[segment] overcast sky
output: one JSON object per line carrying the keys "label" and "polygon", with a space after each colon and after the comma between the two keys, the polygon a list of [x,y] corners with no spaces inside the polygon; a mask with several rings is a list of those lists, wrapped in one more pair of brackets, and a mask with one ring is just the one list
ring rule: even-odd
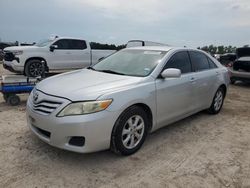
{"label": "overcast sky", "polygon": [[160,42],[180,46],[184,45],[194,47],[212,44],[219,45],[232,45],[241,46],[250,43],[250,0],[0,0],[0,37],[2,41],[12,41],[31,42],[46,38],[54,34],[61,36],[81,37],[91,41],[120,44],[125,43],[131,39],[141,39]]}

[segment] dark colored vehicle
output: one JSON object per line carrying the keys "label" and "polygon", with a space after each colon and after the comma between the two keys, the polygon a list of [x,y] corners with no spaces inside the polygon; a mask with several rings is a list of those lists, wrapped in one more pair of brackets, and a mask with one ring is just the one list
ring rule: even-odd
{"label": "dark colored vehicle", "polygon": [[245,47],[243,48],[238,48],[236,51],[237,59],[235,61],[233,65],[233,69],[237,71],[239,70],[243,70],[249,72],[250,72],[250,47]]}
{"label": "dark colored vehicle", "polygon": [[233,84],[237,81],[250,82],[250,47],[246,47],[242,48],[238,48],[236,51],[236,54],[237,58],[234,62],[232,67],[228,69],[230,73],[231,76],[230,77],[231,83]]}
{"label": "dark colored vehicle", "polygon": [[13,46],[14,44],[0,42],[0,61],[3,61],[4,55],[3,49],[7,47]]}
{"label": "dark colored vehicle", "polygon": [[4,56],[3,50],[1,48],[0,50],[0,61],[2,61]]}
{"label": "dark colored vehicle", "polygon": [[221,55],[219,59],[220,63],[225,66],[227,67],[231,67],[233,63],[236,59],[237,57],[235,53],[227,53],[222,55]]}

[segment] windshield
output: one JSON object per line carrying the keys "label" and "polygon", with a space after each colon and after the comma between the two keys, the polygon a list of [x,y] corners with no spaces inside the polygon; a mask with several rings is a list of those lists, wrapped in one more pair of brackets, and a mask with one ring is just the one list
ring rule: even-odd
{"label": "windshield", "polygon": [[97,71],[101,71],[109,73],[115,73],[123,75],[135,76],[144,77],[149,75],[155,68],[156,67],[167,52],[168,51],[164,51],[142,50],[137,50],[127,49],[116,53],[108,57],[100,62],[94,66],[92,67]]}
{"label": "windshield", "polygon": [[44,47],[48,45],[52,42],[54,41],[51,39],[45,39],[43,40],[42,40],[36,43],[35,46],[42,47]]}

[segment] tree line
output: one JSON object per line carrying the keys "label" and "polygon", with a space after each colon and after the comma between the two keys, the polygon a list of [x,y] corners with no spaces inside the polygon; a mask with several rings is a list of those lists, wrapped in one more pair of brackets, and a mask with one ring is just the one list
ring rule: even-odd
{"label": "tree line", "polygon": [[120,45],[110,44],[103,44],[95,42],[90,42],[91,49],[98,49],[105,50],[103,49],[116,50],[120,50],[126,47],[126,45],[124,44]]}
{"label": "tree line", "polygon": [[[207,45],[209,46],[198,47],[198,49],[200,49],[204,51],[208,52],[212,54],[220,54],[231,53],[235,53],[237,48],[236,46],[230,46],[232,45],[226,46],[222,45],[218,46],[212,45]],[[95,42],[91,42],[90,44],[92,49],[102,49],[119,50],[124,48],[127,46],[124,44],[120,45],[110,44],[103,44]],[[242,47],[249,47],[249,45],[246,45]]]}
{"label": "tree line", "polygon": [[[212,54],[220,54],[231,53],[235,53],[237,48],[236,46],[230,46],[232,45],[226,46],[223,45],[219,46],[210,45],[208,46],[198,47],[198,49],[200,49],[204,51],[208,52]],[[249,47],[249,45],[245,45],[242,47]]]}

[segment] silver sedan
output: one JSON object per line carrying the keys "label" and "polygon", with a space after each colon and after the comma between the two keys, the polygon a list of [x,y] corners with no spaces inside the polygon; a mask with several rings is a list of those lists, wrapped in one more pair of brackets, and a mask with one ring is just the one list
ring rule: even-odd
{"label": "silver sedan", "polygon": [[71,72],[52,77],[40,82],[32,92],[29,97],[27,104],[27,121],[30,128],[39,138],[51,145],[60,148],[76,152],[85,153],[109,149],[117,153],[124,155],[129,155],[134,153],[140,149],[149,133],[200,111],[205,110],[212,114],[217,114],[221,111],[229,82],[229,77],[227,69],[220,65],[218,61],[206,53],[195,49],[164,47],[136,47],[122,50],[114,54],[95,65],[86,69]]}

